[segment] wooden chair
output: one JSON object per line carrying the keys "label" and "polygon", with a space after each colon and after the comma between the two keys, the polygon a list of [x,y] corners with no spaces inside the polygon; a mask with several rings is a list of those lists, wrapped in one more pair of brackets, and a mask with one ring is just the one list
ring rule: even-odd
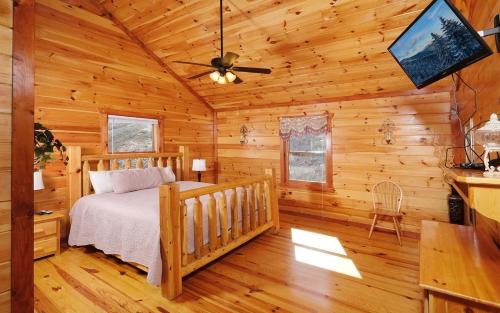
{"label": "wooden chair", "polygon": [[374,186],[372,190],[373,208],[374,208],[373,213],[374,215],[369,234],[370,239],[377,222],[379,216],[387,216],[392,218],[400,246],[401,244],[401,240],[399,219],[402,215],[400,211],[403,195],[401,187],[395,183],[390,181],[382,181]]}

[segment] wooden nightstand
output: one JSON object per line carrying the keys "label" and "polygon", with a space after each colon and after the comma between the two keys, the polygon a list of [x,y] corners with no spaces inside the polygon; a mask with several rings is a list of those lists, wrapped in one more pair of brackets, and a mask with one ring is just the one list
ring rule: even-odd
{"label": "wooden nightstand", "polygon": [[49,215],[39,215],[35,214],[34,219],[34,259],[36,259],[47,256],[52,255],[58,255],[60,252],[60,228],[61,220],[64,216],[63,214],[56,212]]}

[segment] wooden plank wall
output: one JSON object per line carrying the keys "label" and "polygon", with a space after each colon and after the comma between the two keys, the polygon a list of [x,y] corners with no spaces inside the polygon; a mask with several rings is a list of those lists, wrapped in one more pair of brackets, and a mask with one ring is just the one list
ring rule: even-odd
{"label": "wooden plank wall", "polygon": [[[461,71],[460,74],[467,83],[477,91],[477,111],[474,116],[474,120],[475,124],[488,119],[493,112],[500,113],[500,88],[498,88],[498,79],[500,72],[500,53],[497,52],[494,36],[484,38],[495,53],[487,58]],[[476,30],[481,30],[493,27],[493,17],[500,12],[500,1],[494,0],[487,0],[479,2],[470,0],[461,0],[466,6],[463,11],[467,10],[469,16],[468,20]],[[466,120],[474,111],[474,97],[470,90],[461,84],[457,93],[457,100],[462,118]]]}
{"label": "wooden plank wall", "polygon": [[[489,45],[495,53],[491,56],[461,71],[460,75],[467,83],[477,91],[477,111],[473,116],[474,124],[476,125],[483,121],[488,120],[491,113],[500,114],[500,90],[498,82],[498,78],[500,75],[500,53],[497,52],[494,36],[485,38]],[[500,12],[500,1],[496,0],[475,1],[471,0],[456,0],[458,5],[464,13],[468,13],[468,20],[476,30],[492,28],[494,16]],[[474,112],[474,99],[472,91],[461,84],[457,93],[457,101],[460,111],[460,116],[464,120],[470,117]],[[500,247],[500,223],[477,214],[477,229],[482,232],[486,232]],[[454,139],[454,143],[458,146],[463,145],[463,138],[458,131]],[[464,162],[464,156],[461,152],[460,158],[456,159],[457,162]]]}
{"label": "wooden plank wall", "polygon": [[[451,137],[450,112],[450,94],[446,91],[413,96],[397,96],[263,109],[244,109],[217,113],[219,181],[226,181],[242,176],[263,172],[263,168],[274,167],[280,173],[280,143],[278,118],[282,116],[319,113],[326,110],[334,114],[332,133],[333,155],[333,180],[335,192],[312,192],[297,189],[281,188],[280,193],[281,209],[366,224],[371,221],[370,211],[372,207],[371,186],[379,181],[389,179],[399,183],[404,191],[403,214],[403,227],[405,231],[418,232],[421,219],[447,220],[447,196],[450,188],[442,179],[442,171],[438,166],[445,147],[450,145]],[[380,129],[383,122],[389,118],[396,124],[394,145],[383,145],[383,134]],[[243,123],[250,129],[249,142],[246,146],[239,143],[239,129]]]}
{"label": "wooden plank wall", "polygon": [[0,4],[0,312],[10,312],[10,301],[11,245],[11,190],[10,186],[11,182],[11,133],[12,101],[12,1],[1,1]]}
{"label": "wooden plank wall", "polygon": [[[206,158],[209,170],[204,176],[205,181],[214,181],[213,120],[213,112],[187,91],[174,79],[170,76],[138,46],[109,20],[97,15],[97,11],[89,1],[79,1],[77,6],[71,4],[75,1],[38,0],[36,10],[36,92],[35,119],[54,131],[55,135],[66,145],[82,145],[84,153],[101,153],[100,138],[99,109],[108,109],[158,115],[164,117],[164,142],[165,150],[176,150],[178,145],[189,145],[192,158]],[[65,167],[61,162],[57,162],[43,173],[46,189],[35,193],[35,209],[67,210]]]}

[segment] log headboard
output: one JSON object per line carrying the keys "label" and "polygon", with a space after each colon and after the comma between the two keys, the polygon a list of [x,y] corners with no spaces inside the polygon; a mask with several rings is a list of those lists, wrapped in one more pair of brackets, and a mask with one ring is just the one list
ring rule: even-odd
{"label": "log headboard", "polygon": [[67,148],[68,162],[67,168],[68,186],[68,192],[69,208],[71,208],[77,199],[92,192],[89,175],[89,171],[94,170],[100,171],[111,170],[116,170],[120,168],[121,163],[125,169],[130,169],[134,164],[134,168],[143,168],[146,163],[148,167],[156,166],[161,167],[170,166],[175,172],[178,180],[189,180],[190,174],[190,167],[189,148],[185,146],[179,146],[179,152],[173,153],[127,153],[113,154],[91,155],[82,155],[80,146],[70,146]]}

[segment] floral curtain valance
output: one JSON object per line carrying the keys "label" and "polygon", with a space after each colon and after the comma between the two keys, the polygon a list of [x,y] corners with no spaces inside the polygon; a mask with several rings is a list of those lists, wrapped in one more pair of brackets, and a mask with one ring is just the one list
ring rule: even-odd
{"label": "floral curtain valance", "polygon": [[317,135],[322,134],[327,132],[327,115],[319,115],[315,116],[289,117],[280,118],[280,137],[284,140],[289,140],[291,136],[301,137],[307,134],[312,134]]}

